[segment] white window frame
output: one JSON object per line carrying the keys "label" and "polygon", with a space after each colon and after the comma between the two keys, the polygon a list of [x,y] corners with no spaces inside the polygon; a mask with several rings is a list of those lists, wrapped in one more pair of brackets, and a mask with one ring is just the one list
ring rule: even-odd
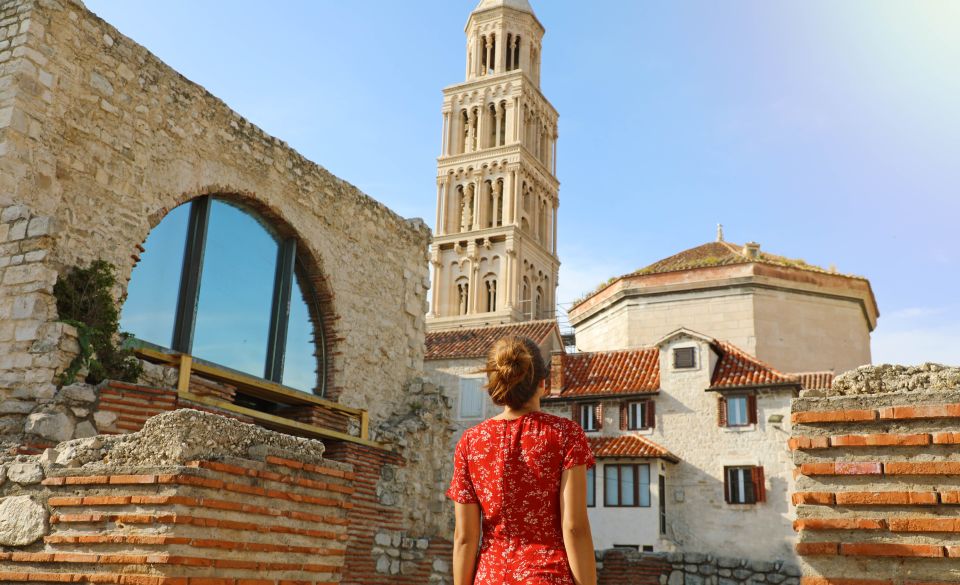
{"label": "white window frame", "polygon": [[[725,482],[727,489],[730,489],[730,504],[737,505],[756,504],[756,497],[752,474],[753,466],[732,466],[725,469],[726,473]],[[732,490],[733,480],[733,475],[737,476],[737,492],[735,495]],[[749,493],[746,487],[749,481],[750,488]]]}
{"label": "white window frame", "polygon": [[[749,399],[747,395],[734,395],[726,397],[727,421],[727,427],[741,428],[750,426]],[[742,411],[734,410],[733,404],[742,404]],[[734,412],[743,417],[740,419],[734,419]]]}
{"label": "white window frame", "polygon": [[647,416],[647,411],[649,406],[650,400],[642,400],[628,403],[628,417],[627,430],[648,430],[653,427],[646,426]]}
{"label": "white window frame", "polygon": [[[580,420],[579,422],[584,431],[595,431],[599,430],[598,420],[596,417],[596,409],[599,403],[585,403],[580,406]],[[591,423],[590,425],[584,424],[588,422]]]}

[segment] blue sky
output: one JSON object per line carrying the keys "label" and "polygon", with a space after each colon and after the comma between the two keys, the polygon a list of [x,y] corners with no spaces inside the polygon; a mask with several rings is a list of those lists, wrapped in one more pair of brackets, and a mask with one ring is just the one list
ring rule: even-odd
{"label": "blue sky", "polygon": [[[729,242],[759,241],[765,250],[870,278],[882,315],[873,336],[874,362],[960,362],[960,77],[960,3],[949,0],[751,1],[531,0],[547,31],[543,54],[543,91],[560,112],[558,174],[562,184],[559,233],[561,303],[570,301],[606,279],[715,238],[715,223],[723,223]],[[436,158],[440,147],[442,87],[462,81],[464,73],[464,24],[476,0],[385,0],[250,2],[242,0],[168,1],[86,0],[88,7],[256,124],[400,213],[434,223]]]}

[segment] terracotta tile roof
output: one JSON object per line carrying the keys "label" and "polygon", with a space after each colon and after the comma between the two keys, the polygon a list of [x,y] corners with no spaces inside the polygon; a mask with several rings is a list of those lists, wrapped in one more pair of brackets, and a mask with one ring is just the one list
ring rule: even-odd
{"label": "terracotta tile roof", "polygon": [[750,263],[757,263],[788,267],[808,271],[843,276],[863,280],[867,280],[863,276],[841,273],[808,263],[801,259],[795,259],[759,250],[759,256],[755,258],[745,255],[743,246],[723,241],[714,241],[688,249],[627,274],[612,278],[600,285],[594,290],[574,301],[572,309],[594,296],[616,281],[626,277],[690,270],[700,268]]}
{"label": "terracotta tile roof", "polygon": [[834,373],[829,371],[822,371],[820,372],[810,372],[796,373],[792,374],[799,382],[803,389],[831,389],[834,376]]}
{"label": "terracotta tile roof", "polygon": [[543,320],[514,324],[430,332],[426,333],[426,360],[476,358],[485,357],[494,344],[502,337],[510,335],[518,335],[530,338],[542,345],[558,327],[555,320]]}
{"label": "terracotta tile roof", "polygon": [[720,356],[711,380],[711,389],[776,385],[798,384],[797,378],[792,375],[781,373],[771,366],[748,354],[730,343],[716,340],[712,344]]}
{"label": "terracotta tile roof", "polygon": [[658,458],[664,459],[676,463],[680,459],[663,447],[644,437],[633,434],[627,434],[614,437],[587,437],[595,458],[608,457],[625,457]]}
{"label": "terracotta tile roof", "polygon": [[655,347],[639,349],[606,352],[565,354],[561,356],[563,372],[561,396],[565,397],[582,395],[627,394],[646,392],[658,392],[660,387],[659,359],[661,350]]}
{"label": "terracotta tile roof", "polygon": [[641,275],[686,270],[704,267],[749,263],[759,263],[790,267],[810,271],[831,274],[839,273],[807,263],[801,259],[794,259],[760,250],[759,257],[753,258],[744,254],[744,246],[722,241],[713,241],[684,251],[656,262],[634,272],[629,275]]}

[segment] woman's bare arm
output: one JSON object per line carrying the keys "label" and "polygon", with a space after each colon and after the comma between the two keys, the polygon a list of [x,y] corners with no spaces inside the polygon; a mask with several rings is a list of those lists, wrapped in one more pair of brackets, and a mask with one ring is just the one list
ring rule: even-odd
{"label": "woman's bare arm", "polygon": [[577,465],[563,471],[560,489],[561,519],[565,548],[576,585],[597,585],[597,579],[595,553],[586,505],[586,465]]}
{"label": "woman's bare arm", "polygon": [[454,585],[472,585],[475,571],[481,530],[481,519],[480,506],[475,503],[464,504],[457,502],[455,506],[455,526],[453,546],[453,575]]}

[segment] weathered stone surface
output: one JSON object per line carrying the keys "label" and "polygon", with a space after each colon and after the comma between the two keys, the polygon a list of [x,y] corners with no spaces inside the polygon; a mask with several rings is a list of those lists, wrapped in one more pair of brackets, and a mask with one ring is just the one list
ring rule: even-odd
{"label": "weathered stone surface", "polygon": [[61,389],[61,397],[65,400],[84,403],[90,403],[95,402],[97,398],[97,394],[95,390],[92,386],[85,384],[72,384]]}
{"label": "weathered stone surface", "polygon": [[103,411],[97,411],[93,417],[97,427],[101,429],[108,428],[117,420],[117,415],[111,412]]}
{"label": "weathered stone surface", "polygon": [[4,400],[0,402],[0,414],[26,414],[31,412],[36,407],[36,403],[34,402],[15,400]]}
{"label": "weathered stone surface", "polygon": [[88,421],[81,421],[76,427],[74,434],[74,438],[87,438],[95,436],[98,434],[96,428]]}
{"label": "weathered stone surface", "polygon": [[47,513],[43,506],[35,502],[28,496],[12,496],[0,500],[0,545],[7,546],[24,546],[37,541],[46,534],[47,526]]}
{"label": "weathered stone surface", "polygon": [[13,482],[26,485],[38,483],[43,479],[44,475],[41,467],[38,463],[32,462],[16,462],[9,465],[7,471],[7,477]]}
{"label": "weathered stone surface", "polygon": [[62,412],[41,412],[29,415],[24,428],[25,432],[36,435],[52,441],[64,441],[72,438],[75,426],[74,419],[68,415]]}
{"label": "weathered stone surface", "polygon": [[844,373],[835,378],[831,389],[824,394],[828,396],[874,394],[903,391],[922,393],[933,393],[960,389],[960,367],[950,367],[933,363],[927,363],[919,366],[908,366],[884,364],[863,366]]}

